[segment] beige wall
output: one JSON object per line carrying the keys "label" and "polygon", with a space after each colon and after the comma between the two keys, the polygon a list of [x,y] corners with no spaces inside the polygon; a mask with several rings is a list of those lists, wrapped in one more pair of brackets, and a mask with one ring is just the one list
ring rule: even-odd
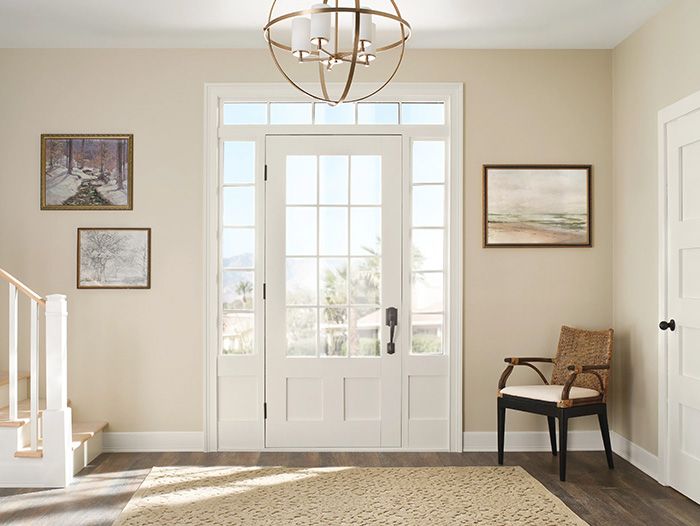
{"label": "beige wall", "polygon": [[616,48],[613,53],[614,117],[614,296],[614,323],[617,339],[613,393],[613,429],[652,453],[657,451],[658,388],[657,375],[658,274],[657,139],[657,115],[659,110],[700,89],[700,3],[695,0],[677,0]]}
{"label": "beige wall", "polygon": [[[203,237],[202,158],[203,86],[205,82],[280,81],[265,52],[209,50],[0,50],[0,200],[0,265],[21,277],[42,293],[67,292],[70,312],[69,393],[77,418],[84,420],[108,419],[112,431],[197,431],[202,429]],[[552,355],[561,323],[590,327],[608,327],[611,323],[612,194],[611,59],[610,51],[409,51],[398,81],[459,81],[465,84],[465,430],[494,431],[496,383],[506,355]],[[485,163],[589,163],[594,165],[594,247],[571,249],[482,249],[481,244],[481,165]],[[39,212],[39,134],[53,132],[129,132],[135,135],[135,208],[133,212]],[[81,226],[148,226],[153,228],[153,288],[149,291],[79,291],[75,289],[75,228]],[[513,416],[509,429],[544,429],[540,418]],[[524,371],[513,376],[513,381],[533,381],[534,375]],[[6,341],[6,324],[0,323],[0,341]]]}

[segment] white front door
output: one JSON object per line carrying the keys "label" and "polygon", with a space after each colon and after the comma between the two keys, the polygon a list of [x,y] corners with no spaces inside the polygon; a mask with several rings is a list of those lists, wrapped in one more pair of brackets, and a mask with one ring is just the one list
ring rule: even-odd
{"label": "white front door", "polygon": [[402,193],[401,138],[397,136],[267,136],[265,148],[267,168],[265,234],[266,332],[265,336],[266,402],[265,447],[344,448],[401,446],[401,348],[392,353],[388,349],[390,329],[386,326],[387,308],[401,308],[402,258]]}
{"label": "white front door", "polygon": [[668,341],[668,440],[670,484],[693,500],[700,502],[700,108],[668,124],[666,147],[668,190],[668,238],[667,242],[668,288],[668,316],[675,321],[664,320]]}

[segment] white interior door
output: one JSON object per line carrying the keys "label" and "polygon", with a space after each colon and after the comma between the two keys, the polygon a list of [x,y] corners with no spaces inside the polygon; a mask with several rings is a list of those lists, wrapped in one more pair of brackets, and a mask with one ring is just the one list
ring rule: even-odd
{"label": "white interior door", "polygon": [[696,501],[700,502],[700,140],[700,109],[681,117],[669,124],[667,130],[668,226],[667,256],[668,268],[668,314],[676,323],[667,329],[668,347],[669,482],[674,487]]}
{"label": "white interior door", "polygon": [[266,330],[265,351],[267,416],[265,430],[265,447],[353,448],[358,447],[401,447],[401,349],[388,353],[389,329],[385,325],[387,307],[401,307],[401,260],[402,240],[401,197],[401,137],[393,136],[271,136],[266,138],[266,221],[265,302]]}

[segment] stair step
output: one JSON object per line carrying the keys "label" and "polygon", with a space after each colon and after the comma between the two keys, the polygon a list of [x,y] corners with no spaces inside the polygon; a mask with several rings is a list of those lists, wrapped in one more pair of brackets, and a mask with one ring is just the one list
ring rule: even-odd
{"label": "stair step", "polygon": [[[30,387],[29,373],[25,372],[19,372],[17,376],[17,390],[16,392],[17,400],[21,401],[27,398],[29,393]],[[9,374],[5,371],[0,371],[0,407],[8,405],[10,401]]]}
{"label": "stair step", "polygon": [[14,456],[17,458],[43,458],[43,451],[40,447],[37,451],[33,451],[27,448],[25,448],[20,450],[16,451]]}
{"label": "stair step", "polygon": [[[14,421],[9,420],[9,406],[7,406],[0,408],[0,427],[19,427],[30,420],[31,413],[31,399],[26,399],[18,402],[18,419]],[[38,409],[40,413],[46,409],[46,399],[39,399]],[[71,402],[69,399],[67,405],[71,407]]]}
{"label": "stair step", "polygon": [[[18,420],[26,419],[30,419],[31,405],[31,400],[28,398],[18,402],[17,406],[18,412]],[[9,420],[9,405],[0,408],[0,420]],[[46,409],[46,399],[39,399],[38,408],[39,411],[42,411]]]}
{"label": "stair step", "polygon": [[[9,385],[9,373],[6,371],[0,371],[0,387],[5,385]],[[28,372],[19,371],[18,374],[18,381],[29,378],[30,376]]]}
{"label": "stair step", "polygon": [[19,428],[29,423],[30,419],[28,418],[19,418],[21,419],[13,420],[6,419],[4,420],[0,420],[0,428]]}
{"label": "stair step", "polygon": [[79,422],[72,424],[72,430],[73,450],[77,449],[80,445],[88,440],[107,427],[108,423],[104,422],[84,423]]}
{"label": "stair step", "polygon": [[[72,424],[72,450],[75,451],[84,443],[106,428],[108,424],[107,422],[102,422],[84,423],[80,422]],[[20,458],[41,458],[43,454],[42,440],[39,440],[39,445],[37,451],[33,451],[27,447],[19,450],[15,453],[15,457]]]}

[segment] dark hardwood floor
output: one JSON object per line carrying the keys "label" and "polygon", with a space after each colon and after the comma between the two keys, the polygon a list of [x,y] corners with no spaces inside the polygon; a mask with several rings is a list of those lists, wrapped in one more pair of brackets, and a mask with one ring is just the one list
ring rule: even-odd
{"label": "dark hardwood floor", "polygon": [[[192,465],[277,465],[293,467],[338,466],[448,466],[496,465],[496,453],[338,453],[334,452],[302,453],[139,453],[103,454],[77,476],[73,484],[64,490],[0,489],[0,525],[71,525],[111,525],[153,466]],[[567,482],[559,482],[557,460],[548,453],[505,453],[506,465],[521,465],[591,526],[608,525],[700,526],[700,506],[671,489],[664,487],[619,457],[615,456],[616,470],[608,470],[603,452],[570,452]]]}

